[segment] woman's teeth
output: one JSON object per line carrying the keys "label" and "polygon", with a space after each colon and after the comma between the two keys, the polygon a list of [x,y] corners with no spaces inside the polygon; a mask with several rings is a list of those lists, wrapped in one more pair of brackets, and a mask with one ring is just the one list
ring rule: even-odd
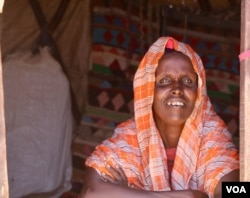
{"label": "woman's teeth", "polygon": [[173,102],[168,102],[167,105],[170,106],[184,106],[184,103],[182,102],[175,101]]}

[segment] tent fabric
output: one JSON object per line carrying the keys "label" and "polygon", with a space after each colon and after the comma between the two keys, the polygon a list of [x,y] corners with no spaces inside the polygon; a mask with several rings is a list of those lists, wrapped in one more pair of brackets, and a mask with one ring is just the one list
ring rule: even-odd
{"label": "tent fabric", "polygon": [[41,197],[57,197],[64,192],[69,190],[71,186],[72,167],[71,160],[72,124],[71,102],[70,98],[68,81],[59,64],[51,56],[48,48],[42,48],[39,54],[34,55],[29,51],[16,53],[8,56],[3,63],[3,76],[5,107],[6,129],[8,177],[11,198],[17,198],[32,194],[46,193]]}
{"label": "tent fabric", "polygon": [[[70,0],[67,8],[58,26],[54,32],[53,37],[56,43],[62,58],[68,74],[70,83],[73,91],[76,96],[76,102],[80,112],[82,110],[85,102],[86,92],[87,72],[89,68],[89,58],[91,41],[90,36],[90,0]],[[28,0],[19,0],[18,2],[14,0],[5,0],[2,17],[3,17],[2,32],[2,54],[3,60],[7,55],[18,51],[34,49],[37,45],[40,34],[40,28],[37,21],[31,6]],[[51,21],[56,12],[61,0],[38,0],[48,24]]]}

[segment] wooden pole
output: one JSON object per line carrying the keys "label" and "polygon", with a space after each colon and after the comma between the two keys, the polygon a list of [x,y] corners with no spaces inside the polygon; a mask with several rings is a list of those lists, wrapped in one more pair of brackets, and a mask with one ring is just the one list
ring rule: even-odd
{"label": "wooden pole", "polygon": [[[250,56],[241,61],[240,66],[240,181],[250,181]],[[250,50],[250,0],[242,0],[241,3],[241,53]]]}
{"label": "wooden pole", "polygon": [[[6,149],[6,132],[5,127],[4,108],[3,91],[3,87],[2,68],[2,61],[1,61],[0,62],[0,198],[8,198],[9,196],[8,184],[7,169]],[[0,60],[1,60],[1,48],[2,24],[2,12],[3,8],[4,0],[0,0]]]}

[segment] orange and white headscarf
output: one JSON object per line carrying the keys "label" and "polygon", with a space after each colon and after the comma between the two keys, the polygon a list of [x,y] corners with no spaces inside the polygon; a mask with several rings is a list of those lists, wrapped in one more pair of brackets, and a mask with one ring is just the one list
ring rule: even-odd
{"label": "orange and white headscarf", "polygon": [[[206,86],[205,71],[200,58],[189,45],[179,42],[173,38],[169,37],[161,37],[151,46],[140,63],[134,78],[134,103],[135,113],[134,118],[120,124],[116,129],[112,137],[104,141],[96,149],[86,161],[87,166],[95,168],[100,175],[103,172],[109,174],[104,165],[107,163],[114,167],[122,167],[128,179],[129,185],[135,188],[156,191],[163,191],[193,189],[205,192],[211,197],[217,184],[221,177],[235,169],[239,169],[239,162],[237,150],[232,142],[231,136],[224,123],[215,112],[207,95]],[[187,120],[178,143],[171,179],[171,186],[169,180],[166,152],[160,135],[157,129],[153,118],[152,107],[154,95],[155,79],[155,72],[158,65],[159,59],[163,56],[166,46],[175,50],[181,52],[189,57],[198,76],[198,93],[197,98],[193,112]]]}

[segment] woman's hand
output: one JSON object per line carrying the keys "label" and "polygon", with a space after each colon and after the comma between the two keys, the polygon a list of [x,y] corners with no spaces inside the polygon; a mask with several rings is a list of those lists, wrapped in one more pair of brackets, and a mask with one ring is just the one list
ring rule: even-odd
{"label": "woman's hand", "polygon": [[103,181],[107,182],[107,181],[112,183],[119,184],[119,185],[128,187],[128,183],[127,178],[122,168],[120,167],[115,167],[115,168],[108,165],[106,165],[106,168],[112,176],[112,177],[104,173],[103,172],[101,176],[103,180]]}

